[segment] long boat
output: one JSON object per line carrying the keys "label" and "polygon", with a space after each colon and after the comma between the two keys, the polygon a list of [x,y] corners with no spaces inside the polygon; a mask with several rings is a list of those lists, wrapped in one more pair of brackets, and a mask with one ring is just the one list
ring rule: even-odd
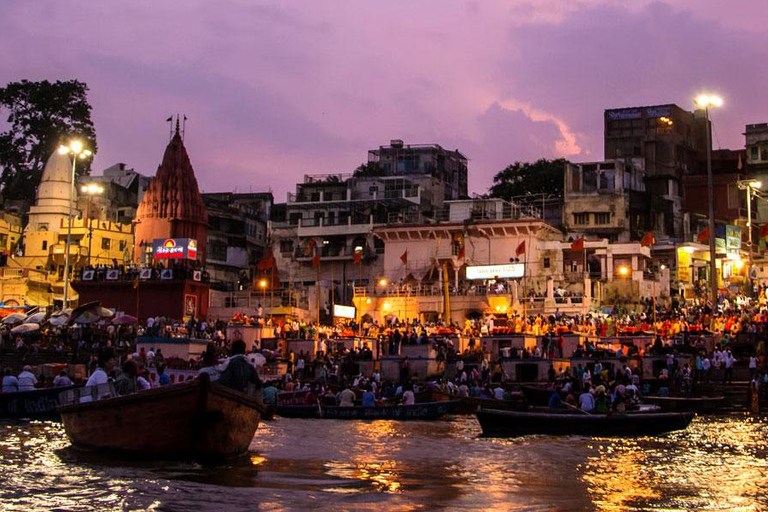
{"label": "long boat", "polygon": [[606,414],[587,414],[579,411],[547,412],[528,412],[481,409],[476,412],[484,437],[513,437],[538,434],[549,435],[576,435],[596,437],[629,436],[642,436],[657,435],[687,428],[695,413],[648,413]]}
{"label": "long boat", "polygon": [[694,412],[704,414],[709,414],[717,412],[717,410],[725,405],[726,401],[725,396],[703,397],[685,397],[669,396],[665,397],[653,396],[643,396],[645,402],[657,405],[665,412]]}
{"label": "long boat", "polygon": [[56,409],[60,404],[59,399],[60,393],[76,389],[81,386],[68,386],[66,387],[42,388],[29,391],[25,391],[8,393],[0,393],[0,418],[7,419],[55,419],[59,416]]}
{"label": "long boat", "polygon": [[459,404],[453,411],[454,414],[463,415],[474,415],[479,408],[488,408],[502,410],[526,410],[528,406],[525,400],[522,396],[517,400],[498,400],[490,398],[468,397],[461,397],[435,389],[431,391],[434,399],[447,401],[452,400],[458,400]]}
{"label": "long boat", "polygon": [[449,401],[419,403],[411,405],[377,406],[372,407],[354,406],[350,407],[315,405],[310,406],[300,405],[277,406],[276,415],[288,418],[305,418],[351,420],[434,420],[452,412],[459,405],[459,400]]}
{"label": "long boat", "polygon": [[59,410],[66,432],[73,446],[78,449],[106,451],[146,457],[217,458],[236,456],[246,453],[265,409],[261,402],[253,397],[212,381],[204,374],[195,380],[121,396],[115,396],[89,402],[60,406]]}

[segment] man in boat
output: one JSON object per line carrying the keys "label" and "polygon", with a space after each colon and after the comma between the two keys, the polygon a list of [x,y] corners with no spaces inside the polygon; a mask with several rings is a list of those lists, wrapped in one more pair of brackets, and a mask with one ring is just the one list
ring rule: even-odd
{"label": "man in boat", "polygon": [[19,391],[33,391],[37,383],[37,379],[32,372],[30,365],[25,365],[22,372],[18,376],[18,385]]}
{"label": "man in boat", "polygon": [[250,383],[257,389],[261,389],[262,383],[255,368],[250,364],[245,355],[245,342],[242,340],[236,340],[232,343],[231,350],[232,355],[230,358],[226,368],[222,372],[218,382],[232,389],[242,392],[246,392]]}
{"label": "man in boat", "polygon": [[2,382],[2,393],[13,393],[19,391],[19,385],[17,377],[12,374],[11,368],[5,368],[3,377]]}
{"label": "man in boat", "polygon": [[138,388],[137,382],[138,368],[136,362],[132,360],[128,360],[122,365],[121,372],[115,381],[115,388],[119,396],[120,395],[128,395],[137,392]]}

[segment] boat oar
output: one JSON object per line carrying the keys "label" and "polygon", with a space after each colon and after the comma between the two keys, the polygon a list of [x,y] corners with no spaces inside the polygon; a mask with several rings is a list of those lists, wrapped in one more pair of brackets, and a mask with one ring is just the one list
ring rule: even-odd
{"label": "boat oar", "polygon": [[567,406],[567,407],[578,411],[582,413],[588,415],[590,415],[593,414],[588,411],[583,410],[573,405],[563,401],[560,402],[564,404]]}

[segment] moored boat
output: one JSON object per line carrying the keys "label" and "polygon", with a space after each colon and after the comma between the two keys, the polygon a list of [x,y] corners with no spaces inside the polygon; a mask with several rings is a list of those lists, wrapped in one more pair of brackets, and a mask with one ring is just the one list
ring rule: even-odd
{"label": "moored boat", "polygon": [[657,405],[665,412],[693,412],[703,414],[711,414],[717,412],[717,410],[725,405],[726,400],[724,396],[704,397],[683,397],[669,396],[665,397],[653,396],[646,396],[642,399],[648,403]]}
{"label": "moored boat", "polygon": [[622,414],[590,414],[580,411],[538,412],[507,411],[487,409],[481,409],[476,413],[484,435],[488,437],[513,437],[538,434],[551,435],[576,435],[597,437],[658,435],[687,428],[693,418],[694,413],[645,413],[641,412]]}
{"label": "moored boat", "polygon": [[60,405],[59,398],[60,394],[65,391],[77,389],[80,386],[69,386],[65,387],[43,388],[29,391],[25,391],[8,393],[0,393],[0,418],[7,419],[53,419],[58,418],[58,413],[56,409]]}
{"label": "moored boat", "polygon": [[352,420],[434,420],[452,412],[459,402],[456,400],[450,401],[419,403],[412,405],[379,406],[369,407],[355,406],[351,407],[314,405],[310,406],[300,405],[277,406],[276,415],[288,418],[306,418]]}
{"label": "moored boat", "polygon": [[125,396],[113,396],[94,401],[61,406],[59,410],[67,434],[74,448],[88,450],[103,450],[148,457],[190,457],[217,458],[241,455],[246,452],[264,412],[263,404],[253,397],[210,381],[204,373],[197,379],[180,384],[148,390]]}

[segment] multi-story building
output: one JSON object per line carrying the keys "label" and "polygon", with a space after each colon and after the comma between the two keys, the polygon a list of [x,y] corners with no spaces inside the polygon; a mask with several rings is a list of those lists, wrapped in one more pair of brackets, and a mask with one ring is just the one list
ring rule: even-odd
{"label": "multi-story building", "polygon": [[250,289],[257,274],[257,266],[264,256],[268,244],[267,227],[273,201],[272,193],[216,193],[202,194],[208,213],[207,257],[206,266],[212,288],[223,290],[237,290]]}
{"label": "multi-story building", "polygon": [[[750,178],[758,180],[763,184],[763,190],[768,189],[768,123],[746,124],[745,136],[746,156],[746,170]],[[768,201],[759,201],[757,204],[756,221],[763,223],[768,222]]]}
{"label": "multi-story building", "polygon": [[653,229],[658,236],[683,237],[684,227],[682,181],[684,174],[694,171],[705,158],[707,135],[707,122],[702,112],[689,112],[673,104],[613,109],[606,110],[604,114],[605,159],[644,158],[645,190],[649,193],[651,201],[650,210],[653,214]]}
{"label": "multi-story building", "polygon": [[585,236],[603,238],[613,242],[627,242],[631,240],[639,240],[645,233],[653,228],[649,194],[645,191],[645,175],[643,158],[629,158],[624,160],[609,160],[601,162],[566,164],[564,190],[563,216],[562,223],[565,230],[575,237]]}
{"label": "multi-story building", "polygon": [[130,224],[136,216],[136,211],[152,179],[143,175],[128,167],[123,163],[117,163],[105,169],[101,175],[84,176],[81,180],[80,186],[90,183],[97,183],[104,188],[99,194],[82,193],[78,201],[78,206],[86,218],[91,218],[125,224]]}

